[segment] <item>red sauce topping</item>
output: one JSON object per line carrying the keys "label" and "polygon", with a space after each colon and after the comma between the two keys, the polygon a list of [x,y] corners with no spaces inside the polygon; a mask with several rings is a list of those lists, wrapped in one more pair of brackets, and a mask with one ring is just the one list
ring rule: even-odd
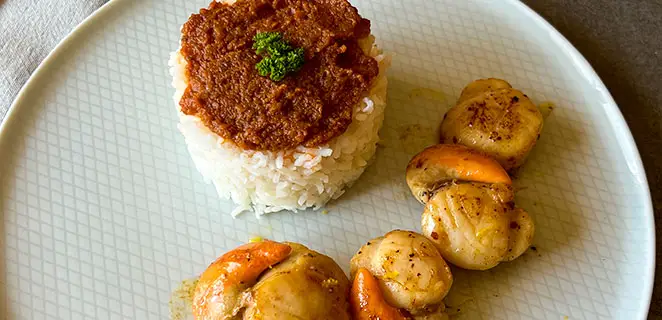
{"label": "red sauce topping", "polygon": [[[342,134],[352,121],[353,108],[366,93],[379,70],[377,62],[362,52],[356,40],[370,35],[370,22],[360,17],[356,9],[345,0],[240,0],[232,5],[213,2],[208,7],[191,16],[183,28],[181,53],[188,63],[187,74],[189,85],[180,101],[182,113],[199,117],[210,130],[246,149],[275,151],[295,148],[300,145],[311,147],[321,145]],[[259,76],[254,66],[263,58],[252,49],[253,37],[259,32],[280,32],[290,45],[304,49],[306,58],[302,69],[278,82]]]}

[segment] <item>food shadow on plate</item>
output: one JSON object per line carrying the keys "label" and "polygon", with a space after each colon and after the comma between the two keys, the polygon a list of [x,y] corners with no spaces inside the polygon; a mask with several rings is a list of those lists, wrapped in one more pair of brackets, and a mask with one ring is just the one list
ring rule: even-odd
{"label": "food shadow on plate", "polygon": [[589,209],[579,202],[575,196],[585,194],[586,190],[573,183],[578,158],[587,156],[586,150],[590,145],[584,132],[576,131],[575,126],[567,124],[570,118],[566,116],[563,108],[559,108],[547,118],[540,138],[523,167],[519,169],[513,181],[518,205],[526,209],[532,216],[536,224],[536,235],[533,242],[547,252],[554,252],[566,250],[568,246],[585,238],[584,232],[590,229],[588,217],[585,211]]}
{"label": "food shadow on plate", "polygon": [[[522,273],[521,270],[526,269],[523,265],[529,265],[532,253],[528,252],[511,262],[503,263],[491,269],[483,271],[469,270],[462,269],[451,265],[451,269],[453,276],[453,285],[449,293],[444,300],[450,319],[472,319],[482,312],[480,308],[489,305],[502,305],[507,306],[502,310],[491,310],[490,315],[501,318],[508,318],[508,309],[515,307],[518,301],[523,298],[517,294],[535,274],[528,272]],[[489,282],[489,286],[484,285]]]}
{"label": "food shadow on plate", "polygon": [[380,132],[380,141],[377,146],[377,152],[371,164],[355,184],[347,190],[346,195],[333,202],[350,201],[367,196],[382,197],[395,202],[406,202],[411,206],[417,204],[405,182],[405,170],[410,158],[427,147],[439,143],[439,126],[445,112],[450,106],[451,102],[439,88],[427,88],[396,80],[392,76],[389,80],[389,85],[384,124]]}

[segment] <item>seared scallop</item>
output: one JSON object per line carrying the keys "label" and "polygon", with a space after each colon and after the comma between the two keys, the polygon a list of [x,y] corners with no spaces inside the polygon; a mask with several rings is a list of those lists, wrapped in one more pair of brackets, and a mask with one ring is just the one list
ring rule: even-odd
{"label": "seared scallop", "polygon": [[539,110],[526,94],[518,90],[512,88],[508,82],[498,79],[482,79],[470,83],[463,91],[456,105],[447,112],[441,124],[441,143],[461,144],[483,152],[494,158],[508,171],[515,169],[522,165],[537,141],[543,126],[543,117]]}
{"label": "seared scallop", "polygon": [[422,233],[435,244],[445,259],[453,264],[465,269],[484,270],[494,267],[501,262],[513,260],[525,252],[531,244],[534,231],[533,221],[523,209],[515,207],[511,181],[504,169],[491,157],[465,146],[441,144],[427,148],[412,159],[407,167],[406,180],[414,196],[426,206],[422,215]]}
{"label": "seared scallop", "polygon": [[[376,317],[380,314],[371,314],[369,310],[378,309],[383,307],[390,308],[406,315],[412,315],[417,319],[430,319],[434,316],[442,316],[445,308],[442,301],[447,294],[452,284],[452,276],[448,266],[433,243],[420,234],[410,231],[395,230],[368,242],[355,254],[350,263],[352,276],[355,278],[354,285],[359,279],[365,290],[353,290],[352,299],[357,299],[356,294],[371,294],[370,290],[376,291],[384,300],[381,307],[373,306],[365,310],[355,311],[364,315]],[[370,289],[366,283],[370,283],[370,277],[374,277],[378,287]],[[367,274],[361,274],[360,270],[366,270]]]}
{"label": "seared scallop", "polygon": [[302,245],[294,243],[287,243],[292,249],[291,256],[262,275],[259,282],[252,289],[252,297],[243,319],[352,319],[348,314],[349,309],[348,298],[350,283],[343,271],[331,258],[311,250]]}
{"label": "seared scallop", "polygon": [[194,319],[217,320],[235,320],[290,319],[294,320],[311,319],[351,319],[348,299],[350,284],[342,269],[330,258],[296,243],[281,243],[270,241],[263,241],[256,243],[251,243],[232,250],[219,258],[202,274],[196,288],[193,300]]}
{"label": "seared scallop", "polygon": [[433,241],[446,260],[455,265],[465,269],[480,270],[490,269],[503,261],[513,260],[527,250],[531,242],[534,230],[533,223],[528,214],[524,210],[514,208],[514,195],[510,186],[503,184],[490,184],[470,182],[453,182],[437,190],[428,202],[422,215],[422,232]]}

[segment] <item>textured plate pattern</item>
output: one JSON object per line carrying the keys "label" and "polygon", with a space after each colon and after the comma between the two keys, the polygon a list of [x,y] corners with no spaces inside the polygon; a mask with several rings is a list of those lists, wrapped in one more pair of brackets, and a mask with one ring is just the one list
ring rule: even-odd
{"label": "textured plate pattern", "polygon": [[203,0],[113,0],[59,49],[22,95],[5,125],[0,146],[2,155],[0,201],[3,216],[0,227],[0,308],[12,319],[162,319],[167,317],[169,292],[183,279],[196,275],[216,256],[255,235],[281,240],[299,241],[331,256],[346,268],[353,253],[368,239],[395,228],[418,229],[422,207],[411,198],[403,180],[407,159],[435,139],[438,124],[465,84],[478,77],[503,77],[538,102],[553,101],[557,107],[546,123],[541,140],[517,179],[519,205],[527,209],[537,222],[536,248],[519,259],[486,272],[455,271],[456,282],[447,301],[458,318],[487,319],[632,319],[645,316],[652,274],[652,215],[644,174],[628,131],[600,81],[567,44],[516,2],[486,1],[354,0],[362,14],[373,21],[373,31],[384,48],[393,55],[387,116],[376,161],[348,193],[328,207],[329,214],[314,212],[300,214],[280,213],[258,220],[248,213],[235,220],[230,217],[231,203],[219,201],[212,186],[204,184],[195,169],[178,131],[166,63],[170,52],[177,47],[179,26],[198,8],[208,4]]}

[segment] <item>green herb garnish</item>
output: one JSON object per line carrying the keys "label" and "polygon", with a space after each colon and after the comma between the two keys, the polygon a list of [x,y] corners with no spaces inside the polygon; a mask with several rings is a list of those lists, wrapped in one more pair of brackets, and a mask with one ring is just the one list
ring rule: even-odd
{"label": "green herb garnish", "polygon": [[277,32],[260,32],[255,35],[253,39],[254,40],[253,49],[256,50],[256,54],[263,56],[262,60],[256,64],[256,69],[261,76],[268,76],[274,81],[280,81],[289,73],[294,73],[302,68],[304,61],[304,50],[301,48],[295,48],[290,45],[283,39],[281,34]]}

